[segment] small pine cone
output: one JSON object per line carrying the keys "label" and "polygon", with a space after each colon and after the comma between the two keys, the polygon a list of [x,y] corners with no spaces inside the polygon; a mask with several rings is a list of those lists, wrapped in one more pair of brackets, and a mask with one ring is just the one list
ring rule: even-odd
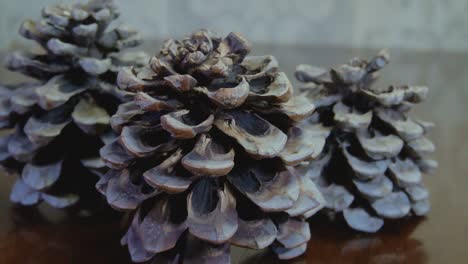
{"label": "small pine cone", "polygon": [[160,264],[162,260],[187,263],[229,263],[230,244],[255,249],[262,249],[270,246],[283,260],[303,254],[310,236],[309,225],[303,220],[324,206],[324,200],[313,182],[295,172],[294,166],[320,152],[314,145],[305,143],[308,133],[303,124],[297,122],[314,112],[313,106],[305,98],[293,97],[291,84],[285,74],[278,70],[277,60],[271,56],[246,56],[250,50],[250,43],[237,33],[230,33],[226,38],[219,38],[203,29],[180,41],[167,40],[158,55],[151,58],[148,66],[140,69],[126,69],[119,72],[118,81],[119,88],[136,93],[133,101],[121,105],[111,120],[112,127],[121,134],[119,138],[101,149],[101,156],[111,170],[101,178],[96,186],[113,208],[134,213],[133,223],[122,242],[128,245],[133,261],[140,262],[152,260]]}
{"label": "small pine cone", "polygon": [[412,106],[424,100],[429,88],[417,86],[390,86],[385,90],[372,84],[378,79],[378,71],[389,62],[389,53],[384,49],[375,57],[369,61],[354,58],[348,63],[329,70],[307,65],[298,65],[295,75],[299,81],[305,83],[301,89],[317,108],[311,119],[320,124],[333,129],[327,140],[327,148],[318,159],[302,166],[301,171],[311,177],[319,186],[327,202],[327,208],[334,212],[343,212],[344,220],[354,229],[365,232],[376,232],[384,225],[383,218],[396,219],[411,215],[425,215],[430,210],[428,192],[422,182],[422,173],[429,172],[437,167],[437,162],[427,159],[427,155],[434,151],[434,145],[426,136],[433,124],[412,119],[407,115]]}
{"label": "small pine cone", "polygon": [[118,11],[111,0],[96,0],[83,4],[50,6],[43,9],[41,21],[26,20],[19,31],[24,37],[36,41],[45,51],[39,54],[15,52],[7,58],[7,67],[37,80],[33,83],[26,83],[0,88],[0,123],[3,128],[14,128],[14,132],[0,138],[0,163],[10,171],[20,175],[12,190],[11,201],[23,205],[34,205],[43,200],[52,206],[62,208],[77,203],[80,193],[92,193],[94,180],[91,170],[100,170],[105,173],[105,166],[99,156],[99,149],[108,140],[112,140],[110,117],[117,109],[118,104],[129,99],[130,94],[122,92],[114,85],[119,69],[124,66],[142,64],[146,56],[142,53],[119,53],[124,49],[138,45],[141,41],[138,33],[124,26],[111,27],[111,23],[119,16]]}

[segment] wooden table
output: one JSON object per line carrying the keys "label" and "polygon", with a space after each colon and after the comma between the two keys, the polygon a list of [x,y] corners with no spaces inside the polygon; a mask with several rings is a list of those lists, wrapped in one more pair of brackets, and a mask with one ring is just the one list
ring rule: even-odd
{"label": "wooden table", "polygon": [[[416,108],[413,115],[425,120],[430,120],[438,124],[431,135],[437,147],[435,157],[441,164],[435,175],[428,175],[425,180],[431,191],[432,210],[428,217],[405,220],[387,223],[382,231],[374,235],[359,234],[348,229],[339,218],[335,223],[318,216],[311,219],[312,238],[306,256],[287,263],[446,263],[468,263],[468,139],[468,62],[468,55],[437,52],[412,52],[393,50],[391,63],[383,73],[382,84],[399,83],[428,85],[431,89],[429,100]],[[97,263],[121,264],[130,262],[125,248],[119,246],[119,240],[122,234],[118,218],[107,210],[96,216],[71,217],[42,205],[38,210],[15,208],[8,201],[9,190],[14,178],[0,175],[0,264],[30,263],[39,264]],[[296,64],[303,63],[330,66],[344,62],[356,55],[372,56],[376,51],[326,47],[259,46],[254,50],[255,54],[275,54],[285,70],[291,77]],[[235,247],[232,251],[232,263],[276,263],[268,253],[247,251]],[[1,82],[12,82],[20,79],[19,75],[6,73],[3,69],[0,73]],[[151,43],[147,50],[156,49],[160,45]]]}

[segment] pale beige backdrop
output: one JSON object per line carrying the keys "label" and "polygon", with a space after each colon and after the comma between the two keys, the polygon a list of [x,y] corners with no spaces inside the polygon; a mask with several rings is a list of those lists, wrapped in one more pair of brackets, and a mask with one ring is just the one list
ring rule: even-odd
{"label": "pale beige backdrop", "polygon": [[[116,0],[122,10],[122,17],[130,24],[139,28],[148,39],[158,39],[181,35],[199,28],[211,28],[222,33],[230,31],[239,31],[255,42],[289,44],[323,44],[336,46],[405,48],[426,50],[431,49],[464,52],[468,51],[468,0],[285,0]],[[37,17],[41,6],[59,1],[55,0],[0,0],[0,49],[7,48],[20,39],[16,34],[17,28],[25,17]],[[62,0],[66,3],[75,2],[70,0]]]}

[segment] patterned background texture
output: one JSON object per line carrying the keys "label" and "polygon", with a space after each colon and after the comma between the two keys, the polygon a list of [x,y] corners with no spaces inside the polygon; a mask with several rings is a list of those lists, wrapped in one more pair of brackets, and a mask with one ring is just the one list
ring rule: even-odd
{"label": "patterned background texture", "polygon": [[[382,47],[427,50],[439,50],[463,52],[468,51],[468,0],[294,0],[116,0],[122,9],[122,18],[129,24],[139,28],[147,39],[158,39],[182,35],[200,28],[209,28],[221,33],[232,31],[240,31],[254,42],[305,45],[327,45],[353,47],[365,47],[378,48]],[[24,43],[16,33],[21,21],[28,17],[37,17],[41,7],[58,0],[0,0],[0,49],[5,49],[18,42]],[[61,0],[65,3],[74,2],[69,0]]]}

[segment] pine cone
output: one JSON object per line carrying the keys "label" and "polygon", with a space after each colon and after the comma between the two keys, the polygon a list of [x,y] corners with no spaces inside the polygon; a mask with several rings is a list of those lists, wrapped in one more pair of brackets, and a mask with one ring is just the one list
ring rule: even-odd
{"label": "pine cone", "polygon": [[396,85],[384,89],[373,84],[378,78],[378,73],[389,61],[389,53],[384,49],[375,57],[369,61],[355,58],[348,63],[329,70],[307,65],[298,65],[295,75],[299,81],[306,83],[301,89],[317,108],[316,112],[311,118],[321,125],[333,128],[327,142],[327,147],[317,160],[303,166],[300,171],[307,174],[317,182],[327,202],[327,208],[335,212],[343,212],[344,220],[354,229],[365,232],[376,232],[384,225],[382,218],[394,219],[412,215],[425,215],[430,210],[428,192],[422,182],[422,173],[429,172],[437,167],[437,162],[427,159],[427,155],[434,151],[434,144],[425,136],[433,124],[419,120],[414,121],[407,115],[412,106],[424,100],[428,91],[428,87]]}
{"label": "pine cone", "polygon": [[122,25],[116,27],[111,24],[120,14],[111,0],[96,0],[83,4],[50,6],[43,9],[41,21],[26,20],[22,25],[20,31],[21,35],[38,43],[44,49],[43,53],[14,53],[7,58],[7,66],[10,70],[20,72],[37,81],[0,89],[0,122],[3,128],[14,127],[14,132],[0,138],[1,162],[4,167],[21,175],[13,186],[11,201],[24,205],[33,205],[43,200],[55,207],[65,207],[76,203],[80,192],[92,193],[95,178],[88,169],[100,169],[105,167],[99,156],[99,149],[111,136],[110,117],[117,109],[118,104],[124,100],[128,100],[129,94],[121,91],[114,85],[119,69],[123,66],[141,63],[145,58],[143,53],[121,54],[121,50],[138,45],[141,41],[138,33]]}
{"label": "pine cone", "polygon": [[279,71],[276,59],[271,56],[258,56],[246,57],[250,50],[250,43],[237,33],[230,33],[226,38],[219,38],[207,31],[202,30],[181,41],[167,40],[158,55],[152,57],[147,68],[122,70],[118,76],[118,87],[136,93],[134,101],[123,104],[111,119],[112,128],[120,133],[120,138],[102,148],[101,156],[112,169],[98,181],[97,189],[105,195],[109,204],[115,209],[134,212],[133,223],[122,242],[128,245],[133,261],[140,262],[151,260],[155,263],[166,261],[189,263],[229,263],[229,244],[261,250],[269,246],[283,259],[292,258],[302,254],[310,237],[309,226],[303,219],[322,208],[324,200],[312,181],[295,173],[294,166],[310,158],[316,150],[308,144],[304,144],[307,124],[296,123],[314,111],[307,98],[292,97],[292,86],[284,73]]}

